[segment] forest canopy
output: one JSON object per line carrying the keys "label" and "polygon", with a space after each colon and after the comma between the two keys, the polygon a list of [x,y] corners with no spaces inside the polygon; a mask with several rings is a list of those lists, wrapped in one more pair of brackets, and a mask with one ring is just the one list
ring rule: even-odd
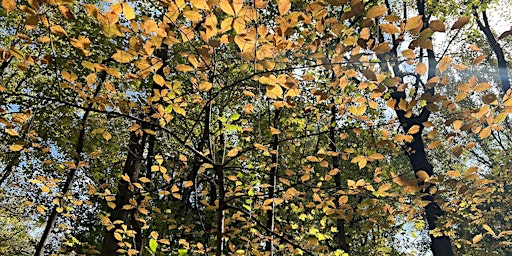
{"label": "forest canopy", "polygon": [[0,26],[0,255],[220,255],[512,255],[512,220],[510,216],[512,180],[512,94],[509,62],[512,57],[512,2],[505,0],[436,1],[426,0],[145,0],[131,1],[105,0],[1,0]]}

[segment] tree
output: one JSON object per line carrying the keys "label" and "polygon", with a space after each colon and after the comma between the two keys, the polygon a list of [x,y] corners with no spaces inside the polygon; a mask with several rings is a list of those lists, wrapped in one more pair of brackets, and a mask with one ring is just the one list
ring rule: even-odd
{"label": "tree", "polygon": [[[111,255],[255,254],[376,255],[431,251],[435,255],[508,252],[506,240],[510,235],[509,221],[492,218],[506,213],[508,182],[506,160],[498,157],[508,149],[510,98],[506,48],[497,43],[486,14],[487,4],[417,1],[263,1],[217,0],[110,2],[79,1],[21,2],[2,0],[2,22],[10,24],[2,41],[7,45],[1,52],[2,81],[0,85],[3,165],[0,182],[9,194],[21,193],[34,217],[43,222],[34,255],[56,252]],[[496,82],[467,74],[468,57],[472,51],[456,54],[450,50],[470,46],[473,52],[481,47],[495,55],[499,68]],[[416,248],[404,248],[402,233],[412,232],[410,225],[426,234]],[[488,167],[465,167],[477,160]],[[481,55],[470,62],[475,66],[486,59]],[[452,12],[457,4],[465,11],[460,15]],[[450,39],[445,42],[435,41],[444,33]],[[503,93],[495,93],[493,86],[503,88]],[[510,40],[505,32],[498,40]],[[470,26],[474,22],[482,34]]]}

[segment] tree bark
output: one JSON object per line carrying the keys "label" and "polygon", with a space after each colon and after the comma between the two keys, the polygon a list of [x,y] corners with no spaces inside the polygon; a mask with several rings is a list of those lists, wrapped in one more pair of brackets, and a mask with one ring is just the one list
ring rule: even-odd
{"label": "tree bark", "polygon": [[[349,253],[349,244],[347,243],[347,239],[345,231],[345,220],[337,217],[336,222],[337,227],[336,240],[336,245],[338,249],[342,249],[344,252]],[[337,109],[333,102],[333,106],[331,108],[331,120],[329,133],[330,147],[331,152],[337,152],[337,148],[335,144],[336,115]],[[339,160],[337,155],[332,155],[332,163],[333,169],[339,169]],[[341,187],[341,174],[339,170],[338,172],[334,177],[336,187],[339,188]],[[337,199],[336,204],[338,210],[340,209],[340,205]]]}
{"label": "tree bark", "polygon": [[[279,153],[278,155],[279,147],[279,141],[278,134],[272,134],[272,143],[271,150],[272,148],[271,157],[271,167],[269,177],[269,185],[270,183],[269,192],[269,199],[274,199],[276,191],[276,179],[278,167],[278,161]],[[268,229],[272,232],[274,232],[275,224],[275,205],[272,200],[271,210],[267,212],[267,221],[266,225]],[[270,251],[270,256],[274,255],[274,246],[273,241],[274,237],[271,233],[270,241],[267,242],[265,248],[266,251]],[[279,129],[279,120],[280,110],[275,110],[273,122],[272,126],[276,129]]]}
{"label": "tree bark", "polygon": [[474,14],[476,18],[477,24],[479,28],[484,34],[488,42],[496,56],[498,61],[498,72],[501,83],[501,87],[504,94],[510,89],[510,81],[508,71],[508,67],[507,62],[504,55],[503,50],[499,43],[496,40],[490,28],[486,11],[482,11],[483,23],[481,21],[476,10]]}

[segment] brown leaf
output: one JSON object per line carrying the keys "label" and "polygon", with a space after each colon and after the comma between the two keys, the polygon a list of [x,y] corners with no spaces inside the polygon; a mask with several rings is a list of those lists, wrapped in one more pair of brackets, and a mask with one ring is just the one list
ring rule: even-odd
{"label": "brown leaf", "polygon": [[379,25],[383,32],[390,34],[395,34],[400,33],[400,31],[395,25],[391,24],[381,24]]}
{"label": "brown leaf", "polygon": [[433,31],[440,32],[444,32],[446,31],[445,24],[440,20],[434,20],[430,22],[429,26]]}
{"label": "brown leaf", "polygon": [[420,15],[418,16],[416,16],[409,19],[406,24],[405,29],[407,31],[415,29],[423,25],[422,16]]}
{"label": "brown leaf", "polygon": [[368,10],[366,17],[369,18],[375,18],[383,15],[386,14],[386,13],[388,9],[383,5],[373,6],[370,10]]}
{"label": "brown leaf", "polygon": [[451,30],[463,28],[462,27],[465,25],[470,21],[470,17],[468,16],[462,16],[452,25]]}

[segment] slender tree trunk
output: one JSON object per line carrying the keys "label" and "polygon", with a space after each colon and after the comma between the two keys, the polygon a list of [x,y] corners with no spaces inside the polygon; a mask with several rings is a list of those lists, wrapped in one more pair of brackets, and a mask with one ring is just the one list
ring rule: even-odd
{"label": "slender tree trunk", "polygon": [[[114,236],[116,229],[120,228],[122,224],[127,224],[131,210],[122,209],[124,205],[129,205],[132,198],[132,190],[129,182],[121,179],[119,182],[115,202],[115,207],[110,217],[110,221],[113,222],[120,221],[121,223],[115,225],[115,227],[107,231],[104,237],[102,246],[101,255],[105,256],[116,255],[118,248],[118,241]],[[130,138],[127,158],[124,166],[123,173],[129,176],[131,182],[137,182],[143,157],[143,152],[146,141],[146,133],[140,134],[136,132],[132,132]]]}
{"label": "slender tree trunk", "polygon": [[[87,123],[91,112],[90,110],[86,110],[82,118],[80,126],[80,130],[76,145],[75,150],[74,168],[70,169],[68,173],[64,184],[61,190],[62,197],[64,197],[70,192],[72,183],[75,177],[78,170],[85,142],[86,128]],[[41,237],[36,247],[34,255],[39,256],[44,254],[44,247],[47,242],[55,224],[58,216],[58,210],[59,205],[54,205],[51,211],[46,224],[45,228]],[[99,82],[93,95],[93,99],[98,95],[101,89],[101,85],[106,77],[106,72],[102,71]],[[89,109],[93,107],[93,103],[89,103],[87,107]],[[64,200],[60,199],[60,205],[64,205]]]}
{"label": "slender tree trunk", "polygon": [[[278,161],[279,153],[278,155],[279,147],[279,141],[278,134],[273,134],[272,137],[271,168],[269,176],[269,185],[270,183],[269,192],[269,199],[274,199],[276,191],[276,179],[278,167]],[[274,232],[275,226],[275,205],[272,200],[271,210],[267,212],[267,221],[266,225],[268,229],[272,232]],[[270,240],[266,244],[266,250],[270,251],[270,255],[274,255],[274,246],[273,241],[274,237],[271,233]],[[273,122],[272,126],[276,129],[279,129],[279,120],[280,110],[275,110]]]}
{"label": "slender tree trunk", "polygon": [[[337,217],[336,222],[337,227],[336,240],[336,247],[343,250],[344,252],[349,253],[349,246],[347,242],[347,239],[345,231],[345,220],[341,218]],[[333,102],[333,106],[331,108],[331,120],[329,133],[330,147],[330,151],[337,153],[337,148],[335,143],[336,115],[337,111],[336,107]],[[332,155],[332,163],[333,169],[339,169],[339,162],[338,155]],[[341,187],[342,183],[341,182],[341,174],[339,170],[338,173],[334,176],[335,184],[337,188]],[[338,210],[340,209],[340,205],[338,200],[336,200],[336,205]]]}
{"label": "slender tree trunk", "polygon": [[490,28],[486,11],[482,11],[483,20],[483,24],[480,19],[476,10],[474,14],[479,28],[485,35],[488,42],[496,56],[498,61],[498,72],[501,83],[503,93],[506,93],[510,88],[510,81],[508,71],[508,67],[506,59],[502,48],[495,38]]}
{"label": "slender tree trunk", "polygon": [[216,251],[216,256],[222,256],[224,253],[224,242],[225,216],[225,209],[226,201],[225,203],[224,171],[221,165],[215,166],[215,170],[217,178],[217,183],[219,195],[218,198],[218,203],[217,226],[217,230]]}

